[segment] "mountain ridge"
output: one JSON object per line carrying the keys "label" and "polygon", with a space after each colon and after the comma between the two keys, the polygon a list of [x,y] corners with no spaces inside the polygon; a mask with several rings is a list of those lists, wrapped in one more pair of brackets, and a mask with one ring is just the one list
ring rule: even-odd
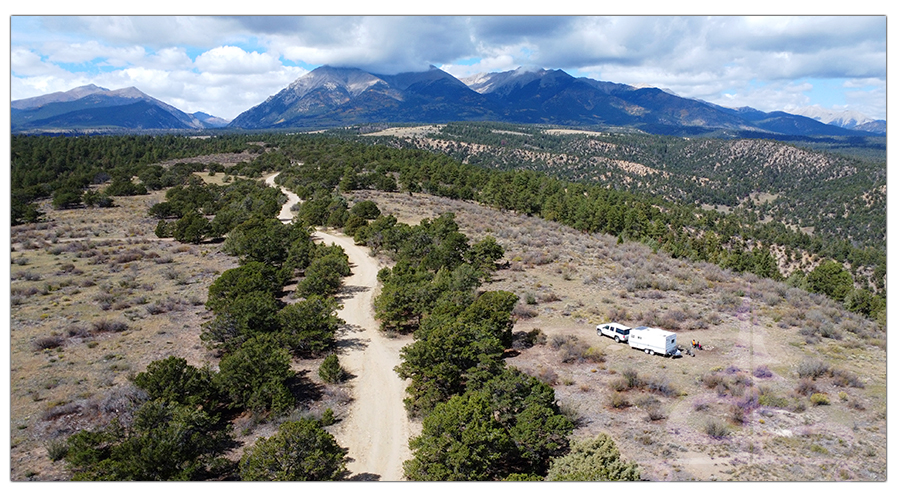
{"label": "mountain ridge", "polygon": [[58,92],[11,102],[11,127],[13,132],[34,130],[41,131],[94,129],[129,129],[136,130],[159,129],[177,129],[196,130],[223,126],[228,123],[223,119],[204,113],[188,114],[169,104],[148,95],[133,86],[115,90],[110,90],[90,83],[64,92]]}
{"label": "mountain ridge", "polygon": [[655,134],[673,135],[764,136],[861,136],[886,134],[886,121],[868,119],[859,113],[822,123],[831,116],[816,112],[823,108],[802,110],[805,114],[761,111],[753,108],[728,108],[697,99],[682,98],[670,90],[600,81],[571,75],[560,69],[522,67],[510,71],[480,74],[460,79],[432,65],[425,71],[388,75],[372,73],[357,68],[323,65],[303,75],[278,92],[229,121],[204,113],[188,114],[133,87],[111,90],[90,84],[73,89],[10,102],[13,133],[89,129],[157,129],[198,130],[224,127],[244,130],[335,127],[366,123],[443,123],[457,121],[495,121],[516,123],[636,129]]}
{"label": "mountain ridge", "polygon": [[794,135],[867,135],[871,133],[822,123],[811,118],[784,112],[765,112],[749,108],[745,110],[727,108],[695,99],[682,98],[669,90],[599,81],[583,77],[574,77],[562,70],[521,67],[512,71],[479,74],[459,79],[433,66],[426,71],[386,75],[370,73],[358,68],[341,68],[321,66],[300,77],[278,93],[239,115],[228,126],[232,128],[251,129],[344,126],[366,122],[394,122],[503,121],[519,123],[583,126],[630,127],[650,132],[677,135],[730,131],[742,133]]}

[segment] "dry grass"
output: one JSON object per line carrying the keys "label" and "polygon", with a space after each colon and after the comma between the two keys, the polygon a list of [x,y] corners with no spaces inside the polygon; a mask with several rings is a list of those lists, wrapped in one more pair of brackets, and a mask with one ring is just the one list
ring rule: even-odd
{"label": "dry grass", "polygon": [[[48,460],[48,450],[59,450],[54,443],[80,428],[89,428],[109,419],[110,395],[131,386],[129,379],[152,361],[171,355],[183,356],[192,364],[216,363],[199,344],[199,325],[207,315],[204,306],[208,285],[224,270],[237,265],[234,259],[219,252],[218,245],[200,245],[181,250],[179,242],[160,240],[153,234],[156,221],[146,216],[148,208],[162,198],[162,192],[144,196],[116,199],[117,207],[57,211],[48,206],[42,206],[50,221],[11,228],[11,333],[10,344],[11,374],[11,476],[15,481],[28,477],[42,480],[66,478],[63,462]],[[167,270],[178,273],[182,280],[167,279]]]}
{"label": "dry grass", "polygon": [[[553,385],[561,405],[579,418],[575,437],[592,437],[601,432],[611,433],[625,457],[640,463],[646,480],[748,480],[755,481],[884,480],[886,476],[886,358],[883,332],[872,323],[849,313],[822,297],[750,275],[740,275],[709,264],[675,260],[635,243],[616,244],[614,236],[584,234],[560,225],[507,212],[500,213],[474,204],[419,195],[358,192],[354,196],[375,201],[383,211],[411,224],[452,210],[463,231],[474,241],[492,234],[505,249],[508,264],[484,288],[510,290],[521,297],[516,310],[518,337],[538,328],[548,341],[518,346],[520,354],[507,362]],[[595,334],[595,325],[609,321],[660,326],[677,332],[682,349],[699,339],[705,348],[679,360],[648,355]],[[817,404],[795,392],[800,380],[798,368],[804,359],[817,359],[827,367],[815,384],[832,401],[830,405]],[[847,444],[843,453],[810,455],[810,438],[796,438],[802,434]],[[596,347],[604,356],[600,363],[577,362],[575,345]],[[853,472],[823,478],[822,470]]]}
{"label": "dry grass", "polygon": [[[577,438],[593,437],[601,431],[612,435],[626,459],[638,461],[647,480],[886,480],[886,357],[884,332],[868,321],[849,314],[825,299],[767,280],[732,273],[708,264],[675,260],[635,243],[616,244],[615,237],[586,234],[535,218],[493,211],[478,205],[418,195],[359,192],[352,196],[377,202],[382,211],[410,224],[453,210],[463,231],[474,241],[491,234],[504,246],[508,263],[485,288],[509,290],[520,296],[515,329],[519,354],[507,361],[553,385],[562,408],[578,419]],[[11,228],[11,479],[65,479],[63,464],[49,457],[67,434],[128,412],[138,397],[128,379],[155,359],[178,354],[196,366],[216,362],[199,343],[199,325],[208,318],[203,307],[207,288],[220,272],[237,264],[214,245],[183,245],[154,237],[155,222],[144,215],[161,192],[142,197],[117,199],[120,208],[55,211],[45,206],[51,222]],[[594,326],[610,320],[635,326],[653,322],[678,332],[681,347],[699,339],[706,348],[680,360],[647,355],[596,335]],[[825,365],[808,396],[799,396],[799,368],[808,358]],[[272,428],[250,419],[234,423],[238,440],[247,444]],[[315,381],[319,360],[298,362],[297,367]],[[326,389],[322,398],[337,402],[345,395],[342,388]],[[719,437],[704,428],[708,421],[728,431]],[[832,404],[815,404],[809,395],[823,394]],[[708,374],[720,374],[721,381],[700,382]],[[319,413],[321,406],[297,411]],[[819,374],[821,366],[802,366]]]}

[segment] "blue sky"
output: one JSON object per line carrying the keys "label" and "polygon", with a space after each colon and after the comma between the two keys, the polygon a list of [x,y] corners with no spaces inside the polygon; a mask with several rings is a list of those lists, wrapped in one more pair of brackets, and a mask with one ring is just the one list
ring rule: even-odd
{"label": "blue sky", "polygon": [[432,64],[458,77],[533,65],[605,81],[665,88],[679,95],[734,107],[749,106],[766,111],[791,110],[813,105],[828,109],[852,109],[872,118],[886,118],[887,18],[883,16],[734,17],[572,16],[305,16],[216,17],[212,16],[62,16],[34,17],[10,16],[10,96],[15,100],[92,84],[111,89],[133,86],[186,112],[202,111],[228,119],[263,101],[319,65],[350,66],[386,74],[427,69]]}

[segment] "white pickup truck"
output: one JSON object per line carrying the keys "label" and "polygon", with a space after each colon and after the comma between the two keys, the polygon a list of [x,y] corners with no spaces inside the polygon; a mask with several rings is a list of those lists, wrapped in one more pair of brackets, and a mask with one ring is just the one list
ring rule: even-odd
{"label": "white pickup truck", "polygon": [[601,336],[607,336],[612,338],[618,342],[626,342],[628,341],[631,329],[629,327],[616,323],[609,323],[605,324],[597,325],[597,334]]}

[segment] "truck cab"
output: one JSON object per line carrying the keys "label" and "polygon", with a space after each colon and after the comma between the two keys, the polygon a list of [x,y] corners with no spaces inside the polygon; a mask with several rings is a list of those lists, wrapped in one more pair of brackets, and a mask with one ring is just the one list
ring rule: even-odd
{"label": "truck cab", "polygon": [[597,325],[597,334],[601,336],[607,336],[619,342],[627,342],[631,331],[631,328],[618,323],[609,323],[605,324]]}

